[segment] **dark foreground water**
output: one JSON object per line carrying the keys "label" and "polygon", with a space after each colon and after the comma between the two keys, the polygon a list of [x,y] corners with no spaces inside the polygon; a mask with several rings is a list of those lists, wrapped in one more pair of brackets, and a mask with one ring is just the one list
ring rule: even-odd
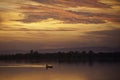
{"label": "dark foreground water", "polygon": [[97,63],[91,66],[87,64],[75,64],[61,63],[63,64],[55,63],[48,63],[54,66],[53,67],[53,68],[46,69],[45,63],[2,63],[4,62],[0,63],[0,80],[120,80],[120,64],[116,63],[118,64],[113,63],[107,64],[97,64]]}

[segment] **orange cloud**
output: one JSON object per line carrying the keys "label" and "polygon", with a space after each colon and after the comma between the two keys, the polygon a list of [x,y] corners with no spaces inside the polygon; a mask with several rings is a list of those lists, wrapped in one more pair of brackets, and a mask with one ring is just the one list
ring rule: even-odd
{"label": "orange cloud", "polygon": [[104,23],[104,20],[96,18],[91,18],[90,20],[88,16],[85,15],[87,14],[77,14],[77,13],[62,9],[58,9],[49,7],[45,6],[47,7],[43,6],[45,7],[41,6],[37,6],[25,5],[26,6],[22,6],[21,8],[23,11],[23,13],[27,16],[22,20],[20,20],[20,21],[28,23],[35,22],[39,21],[38,22],[45,19],[51,18],[63,21],[66,23],[96,23],[94,24],[99,23]]}
{"label": "orange cloud", "polygon": [[94,7],[98,7],[102,8],[100,7],[104,8],[108,8],[111,6],[100,2],[98,1],[100,0],[91,0],[93,1],[89,0],[31,0],[34,1],[44,4],[56,5],[64,7],[62,6],[66,7],[70,7],[69,6],[73,7],[78,6],[83,6]]}

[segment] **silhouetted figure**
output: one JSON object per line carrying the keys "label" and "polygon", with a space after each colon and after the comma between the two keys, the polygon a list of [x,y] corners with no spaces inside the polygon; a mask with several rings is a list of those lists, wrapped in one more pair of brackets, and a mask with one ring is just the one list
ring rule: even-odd
{"label": "silhouetted figure", "polygon": [[52,67],[54,66],[46,64],[46,69],[50,68],[54,68]]}

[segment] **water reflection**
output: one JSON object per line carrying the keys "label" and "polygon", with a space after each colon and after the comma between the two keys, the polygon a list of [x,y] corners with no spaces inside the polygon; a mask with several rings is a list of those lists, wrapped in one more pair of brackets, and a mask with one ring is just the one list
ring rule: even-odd
{"label": "water reflection", "polygon": [[[0,67],[0,80],[120,80],[119,73],[120,75],[120,64],[97,64],[97,63],[92,66],[90,66],[86,64],[70,64],[64,63],[60,64],[56,63],[48,63],[54,67],[46,70],[46,63],[10,63],[12,64],[6,63],[1,63],[1,66],[5,65],[4,66],[4,67]],[[8,66],[13,65],[21,65],[23,66],[28,65],[33,67],[5,67],[6,66],[10,65]],[[38,67],[35,67],[36,66]]]}

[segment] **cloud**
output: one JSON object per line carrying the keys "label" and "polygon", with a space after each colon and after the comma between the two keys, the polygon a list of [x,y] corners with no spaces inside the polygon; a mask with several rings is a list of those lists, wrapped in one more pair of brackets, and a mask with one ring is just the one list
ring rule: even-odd
{"label": "cloud", "polygon": [[4,28],[0,28],[0,31],[77,31],[77,29],[76,29],[70,28],[72,29],[68,28],[70,29],[64,28],[52,29],[34,29],[22,28],[14,28],[6,27],[2,27]]}
{"label": "cloud", "polygon": [[[106,21],[119,23],[120,19],[119,20],[120,15],[116,14],[118,13],[118,8],[117,11],[115,7],[114,10],[112,7],[114,6],[103,3],[98,0],[91,1],[89,0],[75,0],[77,1],[71,0],[31,0],[34,2],[38,2],[39,5],[34,5],[26,4],[17,9],[20,9],[23,14],[25,15],[24,19],[20,20],[17,20],[25,23],[39,22],[46,19],[51,18],[63,21],[63,23],[67,23],[74,24],[78,23],[89,24],[98,24],[105,23]],[[76,9],[74,7],[83,7],[87,9],[90,11],[87,12],[83,12],[86,10],[82,9],[83,10],[76,12],[78,11],[73,11]],[[109,10],[110,13],[102,13],[103,10],[106,10],[104,9]],[[92,10],[93,10],[98,11],[98,13],[91,11]],[[70,7],[73,7],[72,9],[75,9],[73,10],[69,10]],[[117,13],[111,14],[111,13],[115,11]],[[62,6],[66,6],[67,7],[62,7]],[[101,13],[100,11],[97,10],[101,10]],[[92,9],[90,10],[88,9]],[[96,9],[93,9],[94,8]]]}
{"label": "cloud", "polygon": [[[101,13],[97,13],[85,12],[77,12],[69,11],[76,14],[81,15],[88,17],[88,20],[92,20],[93,18],[96,22],[101,23],[106,23],[103,21],[107,20],[111,22],[113,22],[120,23],[120,17],[119,19],[120,15],[110,14]],[[97,20],[95,20],[95,19],[96,19]]]}
{"label": "cloud", "polygon": [[118,47],[119,46],[120,48],[120,38],[119,33],[120,35],[120,29],[116,28],[116,29],[109,30],[99,31],[95,31],[87,32],[88,36],[94,37],[98,37],[96,38],[102,41],[102,42],[100,43],[105,45],[106,44],[108,46],[117,46]]}
{"label": "cloud", "polygon": [[[118,29],[109,30],[97,31],[88,32],[88,33],[96,35],[103,35],[113,37],[115,36],[119,36],[120,32],[120,29],[116,28]],[[119,38],[120,37],[118,37],[118,38]]]}
{"label": "cloud", "polygon": [[47,7],[43,6],[45,7],[41,6],[34,6],[27,5],[23,6],[19,9],[22,9],[24,14],[27,16],[22,20],[18,20],[23,22],[26,23],[38,22],[49,18],[51,18],[63,21],[65,23],[83,23],[92,24],[90,23],[94,24],[93,23],[97,24],[100,23],[104,23],[104,20],[97,18],[91,18],[90,20],[88,15],[95,15],[91,13],[84,13],[80,12],[82,13],[77,13],[75,12],[62,9]]}
{"label": "cloud", "polygon": [[[20,22],[18,21],[20,21],[24,23],[30,23],[39,22],[43,20],[45,20],[49,18],[53,18],[54,19],[63,21],[63,23],[67,23],[74,24],[78,23],[89,24],[98,24],[105,23],[105,20],[107,20],[111,22],[114,22],[119,23],[120,19],[119,20],[120,15],[114,14],[107,14],[100,12],[102,13],[94,13],[90,11],[86,12],[84,12],[84,9],[78,12],[69,10],[69,8],[67,11],[66,7],[67,8],[73,7],[73,10],[75,6],[76,7],[81,7],[88,8],[88,6],[90,10],[90,8],[94,9],[92,8],[101,9],[111,9],[110,11],[112,11],[112,6],[113,5],[108,5],[107,3],[103,3],[103,1],[97,0],[75,0],[77,1],[71,0],[27,0],[30,1],[32,2],[29,2],[30,4],[27,3],[27,1],[25,3],[21,2],[20,3],[18,6],[17,0],[16,0],[11,2],[11,5],[10,4],[9,5],[7,8],[10,7],[14,4],[16,4],[16,6],[12,7],[15,12],[11,11],[12,12],[10,16],[16,16],[14,17],[10,17],[11,18],[9,19],[9,17],[6,17],[4,16],[8,15],[7,12],[1,11],[3,12],[4,18],[1,18],[0,16],[0,21],[4,20],[2,19],[7,19],[11,20]],[[5,9],[6,7],[4,5]],[[35,3],[36,1],[36,5]],[[15,11],[17,10],[17,12]],[[21,0],[18,0],[19,1]],[[15,15],[12,15],[13,14]]]}
{"label": "cloud", "polygon": [[102,8],[100,7],[105,8],[111,7],[109,5],[99,2],[99,0],[91,0],[93,1],[89,0],[31,0],[37,2],[44,4],[55,5],[67,7],[72,6],[73,7],[78,6],[82,6],[95,7],[99,7]]}

